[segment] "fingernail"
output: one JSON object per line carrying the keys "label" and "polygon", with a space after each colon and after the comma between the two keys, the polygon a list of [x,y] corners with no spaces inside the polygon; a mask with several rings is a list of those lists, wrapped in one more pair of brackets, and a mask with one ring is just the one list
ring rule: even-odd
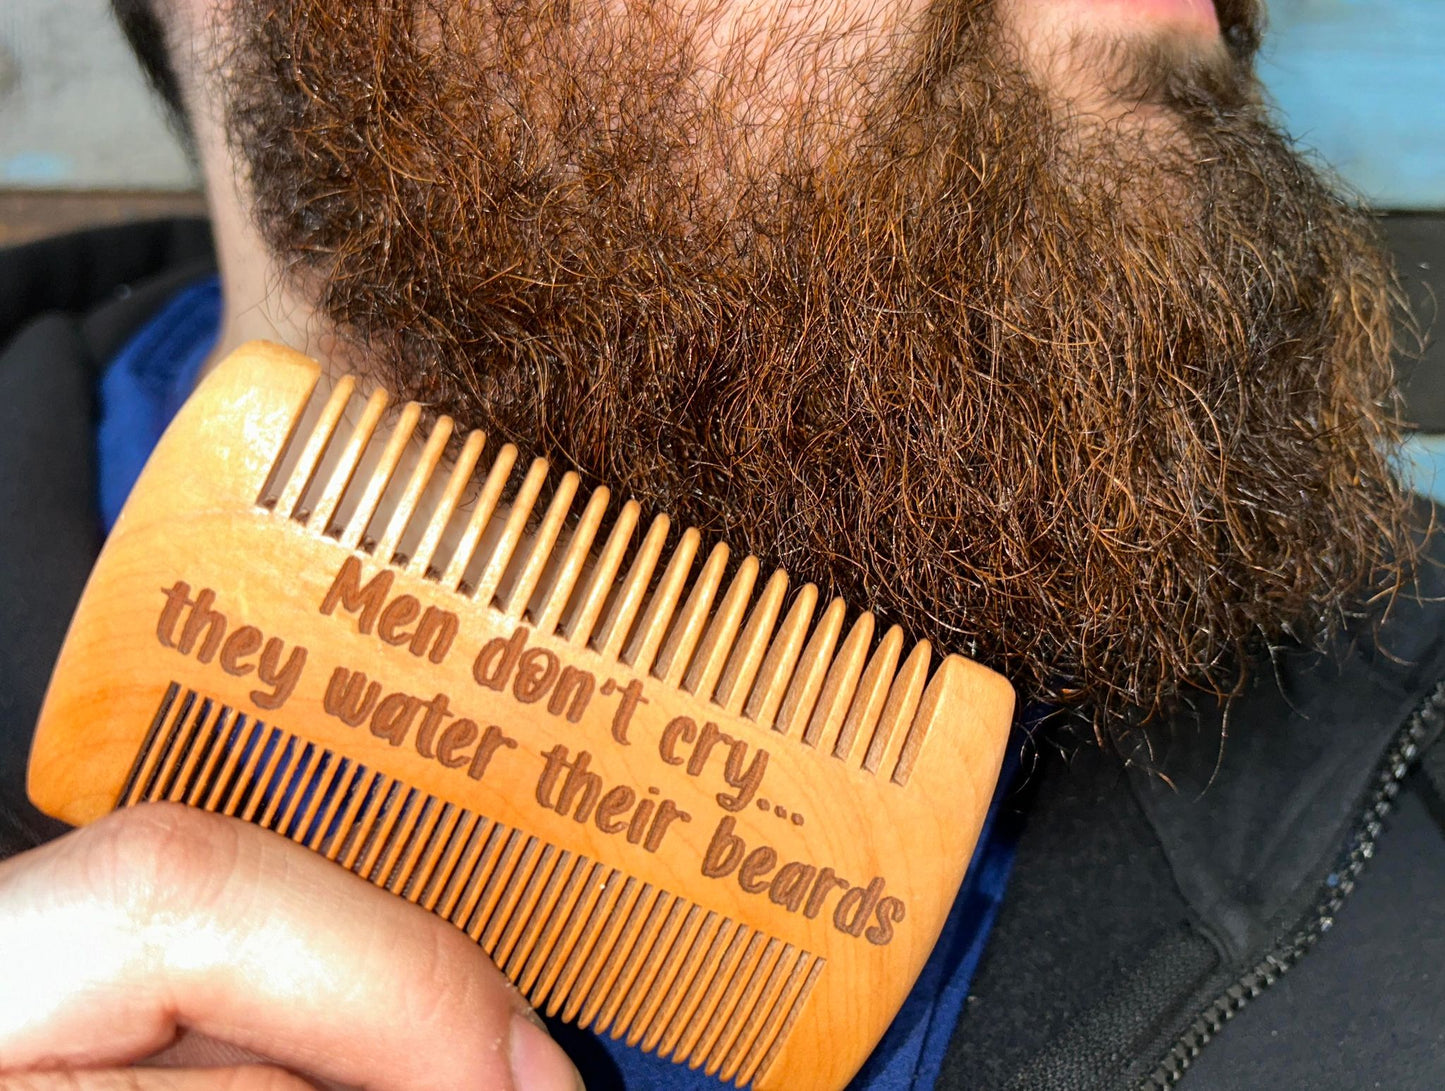
{"label": "fingernail", "polygon": [[510,1063],[515,1091],[586,1091],[581,1077],[565,1053],[553,1040],[540,1023],[528,1018],[532,1014],[529,1010],[525,1015],[519,1013],[514,1015],[511,1022],[510,1043]]}

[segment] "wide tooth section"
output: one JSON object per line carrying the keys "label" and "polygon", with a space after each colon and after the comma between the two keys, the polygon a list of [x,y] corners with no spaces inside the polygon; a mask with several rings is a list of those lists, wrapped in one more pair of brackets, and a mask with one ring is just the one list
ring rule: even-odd
{"label": "wide tooth section", "polygon": [[757,558],[749,556],[741,564],[716,610],[682,682],[684,690],[703,699],[711,699],[739,634],[759,569]]}

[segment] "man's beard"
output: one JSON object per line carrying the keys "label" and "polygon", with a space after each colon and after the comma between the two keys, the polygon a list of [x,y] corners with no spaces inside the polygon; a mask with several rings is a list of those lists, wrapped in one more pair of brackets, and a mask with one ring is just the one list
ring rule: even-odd
{"label": "man's beard", "polygon": [[249,166],[260,226],[296,288],[392,388],[747,549],[947,650],[962,650],[1008,675],[1027,701],[1088,710],[1104,734],[1150,719],[1192,693],[1229,694],[1244,683],[1249,655],[1267,642],[1319,639],[1400,579],[1409,557],[1405,502],[1390,475],[1392,280],[1364,222],[1294,155],[1254,101],[1248,22],[1237,19],[1231,52],[1201,58],[1168,47],[1116,49],[1119,82],[1142,106],[1116,119],[1072,120],[1006,58],[988,3],[956,0],[840,75],[827,66],[845,35],[803,37],[786,54],[813,99],[738,63],[700,65],[696,26],[651,8],[631,16],[536,0],[448,16],[424,1],[335,6],[322,0],[239,0],[221,71],[230,86],[229,133]]}

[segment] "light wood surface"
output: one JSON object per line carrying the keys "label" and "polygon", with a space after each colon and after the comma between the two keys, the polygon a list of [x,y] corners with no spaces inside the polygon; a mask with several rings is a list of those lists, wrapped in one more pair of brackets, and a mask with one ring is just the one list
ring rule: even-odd
{"label": "light wood surface", "polygon": [[383,394],[362,399],[349,379],[319,388],[317,365],[285,348],[246,345],[206,380],[166,434],[112,534],[76,615],[47,697],[32,756],[29,788],[39,807],[76,824],[142,799],[175,799],[263,824],[452,921],[472,935],[538,1007],[737,1083],[763,1089],[842,1088],[884,1032],[930,952],[960,884],[997,778],[1014,700],[1001,677],[956,655],[941,659],[849,610],[688,532],[548,472],[438,422],[426,428],[416,407],[387,410]]}

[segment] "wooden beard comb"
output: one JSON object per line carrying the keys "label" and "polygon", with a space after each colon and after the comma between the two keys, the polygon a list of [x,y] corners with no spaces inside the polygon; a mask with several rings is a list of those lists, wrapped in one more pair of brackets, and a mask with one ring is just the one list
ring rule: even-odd
{"label": "wooden beard comb", "polygon": [[876,641],[870,613],[846,623],[840,599],[820,610],[813,585],[789,593],[781,570],[760,585],[756,558],[732,565],[722,543],[702,558],[695,528],[671,539],[665,515],[641,529],[635,501],[609,512],[605,487],[580,504],[575,473],[549,481],[543,460],[514,475],[515,447],[502,445],[483,474],[479,432],[454,441],[447,417],[424,429],[416,403],[388,415],[383,392],[363,400],[346,377],[325,394],[312,360],[261,342],[241,348],[206,379],[161,440],[91,575],[51,683],[31,756],[29,791],[42,810],[76,825],[142,800],[174,800],[252,821],[300,843],[467,931],[538,1008],[745,1087],[841,1089],[875,1046],[922,968],[956,895],[995,785],[1014,700],[1001,676],[954,655],[931,668],[927,643],[906,650],[897,626]]}

